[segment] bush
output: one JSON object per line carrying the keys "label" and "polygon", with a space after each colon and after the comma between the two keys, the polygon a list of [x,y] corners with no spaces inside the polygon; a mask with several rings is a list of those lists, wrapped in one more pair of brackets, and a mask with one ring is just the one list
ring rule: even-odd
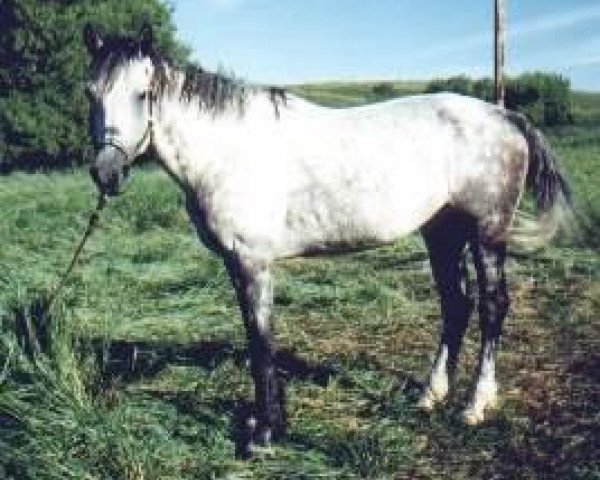
{"label": "bush", "polygon": [[89,60],[80,36],[86,20],[97,22],[112,32],[128,33],[137,32],[143,20],[151,20],[156,24],[157,40],[163,50],[177,60],[185,59],[188,50],[176,42],[174,25],[171,20],[169,6],[160,0],[132,0],[125,2],[114,0],[82,0],[77,2],[53,0],[41,2],[34,0],[12,0],[0,2],[0,173],[15,169],[28,170],[71,165],[84,162],[88,148],[87,125],[88,109],[83,90]]}
{"label": "bush", "polygon": [[[536,124],[542,126],[553,126],[570,124],[573,122],[570,81],[558,74],[536,72],[523,74],[506,82],[506,108],[523,112]],[[493,81],[489,78],[475,80],[463,75],[444,79],[437,79],[430,82],[426,88],[426,93],[433,93],[445,91],[476,97],[488,101],[492,101],[494,97]]]}
{"label": "bush", "polygon": [[443,79],[435,79],[428,84],[426,88],[426,93],[450,92],[469,96],[473,96],[474,89],[473,88],[474,81],[465,75],[461,75]]}
{"label": "bush", "polygon": [[490,77],[486,77],[473,81],[473,88],[472,86],[473,96],[489,102],[491,102],[494,100],[494,83]]}
{"label": "bush", "polygon": [[539,125],[552,126],[571,124],[573,120],[571,109],[571,94],[570,81],[561,75],[548,73],[536,72],[532,73],[526,73],[508,82],[506,94],[506,108],[522,111],[531,118],[533,122]]}
{"label": "bush", "polygon": [[375,84],[372,88],[372,93],[378,98],[387,98],[391,97],[395,95],[395,90],[393,84],[389,82],[382,82]]}

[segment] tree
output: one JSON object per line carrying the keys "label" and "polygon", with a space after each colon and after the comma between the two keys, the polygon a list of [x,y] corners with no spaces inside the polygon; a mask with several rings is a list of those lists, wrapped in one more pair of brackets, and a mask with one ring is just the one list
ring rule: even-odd
{"label": "tree", "polygon": [[186,59],[189,50],[177,42],[169,5],[160,0],[81,0],[49,0],[42,2],[35,0],[0,0],[0,171],[9,171],[15,168],[30,169],[78,164],[82,162],[87,148],[87,103],[82,92],[88,61],[81,37],[82,25],[91,20],[112,32],[131,33],[138,31],[140,25],[145,19],[156,24],[157,39],[163,51],[178,60]]}
{"label": "tree", "polygon": [[[572,93],[569,79],[554,73],[535,72],[522,74],[517,77],[508,79],[506,83],[505,103],[506,108],[523,112],[536,124],[542,126],[552,126],[569,124],[573,122],[571,97]],[[495,86],[493,80],[489,78],[474,80],[464,75],[460,75],[444,79],[437,79],[430,82],[426,88],[426,93],[451,92],[476,97],[490,102],[495,100]]]}
{"label": "tree", "polygon": [[507,108],[521,110],[533,120],[537,125],[553,126],[573,123],[572,109],[572,93],[569,79],[558,74],[534,72],[523,74],[507,83],[506,102]]}
{"label": "tree", "polygon": [[393,97],[395,95],[395,91],[393,83],[389,82],[380,82],[372,86],[372,94],[378,99],[384,99]]}

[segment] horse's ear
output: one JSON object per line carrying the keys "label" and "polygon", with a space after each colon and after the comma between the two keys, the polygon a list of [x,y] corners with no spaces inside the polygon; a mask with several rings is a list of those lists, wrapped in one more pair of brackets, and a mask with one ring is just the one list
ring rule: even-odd
{"label": "horse's ear", "polygon": [[143,55],[150,55],[153,51],[154,35],[152,26],[149,22],[145,21],[142,26],[140,32],[140,45],[141,51]]}
{"label": "horse's ear", "polygon": [[101,49],[104,43],[102,35],[94,25],[90,23],[86,23],[83,30],[83,35],[84,41],[89,53],[93,56]]}

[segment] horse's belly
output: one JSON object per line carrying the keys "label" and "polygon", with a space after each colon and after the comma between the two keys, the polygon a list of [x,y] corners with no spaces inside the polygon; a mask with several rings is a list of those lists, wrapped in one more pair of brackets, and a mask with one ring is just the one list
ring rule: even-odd
{"label": "horse's belly", "polygon": [[447,189],[442,178],[433,178],[420,174],[416,176],[407,175],[404,180],[390,173],[382,176],[378,179],[371,177],[369,181],[343,182],[335,186],[318,184],[301,192],[297,192],[289,205],[285,220],[285,245],[290,250],[289,254],[301,254],[306,252],[351,250],[388,243],[417,229],[437,212],[447,200]]}

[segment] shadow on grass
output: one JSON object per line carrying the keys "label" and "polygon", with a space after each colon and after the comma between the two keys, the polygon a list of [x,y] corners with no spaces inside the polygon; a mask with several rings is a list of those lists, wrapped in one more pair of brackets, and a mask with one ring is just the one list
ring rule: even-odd
{"label": "shadow on grass", "polygon": [[[178,366],[187,366],[196,367],[212,371],[216,370],[224,363],[232,360],[237,367],[244,368],[250,364],[246,351],[225,340],[206,341],[193,344],[186,344],[162,342],[116,340],[108,342],[100,337],[87,341],[98,359],[98,364],[102,366],[100,388],[104,390],[113,388],[117,385],[155,377],[167,367]],[[205,403],[199,403],[195,392],[155,392],[151,395],[174,405],[180,414],[191,415],[198,421],[213,428],[219,428],[223,422],[218,419],[224,415],[231,418],[230,435],[235,444],[236,458],[248,458],[247,446],[249,439],[247,424],[249,416],[254,416],[252,403],[243,398],[221,398]],[[339,372],[331,365],[313,363],[299,357],[293,351],[281,350],[276,353],[275,361],[282,381],[293,379],[309,381],[321,386],[326,386],[331,378]]]}
{"label": "shadow on grass", "polygon": [[[232,358],[237,366],[243,367],[249,364],[247,350],[238,347],[226,340],[205,341],[190,345],[177,343],[146,341],[112,340],[108,341],[102,338],[92,338],[89,343],[103,367],[102,374],[104,386],[116,382],[128,383],[144,378],[153,378],[168,366],[193,366],[213,370],[226,361]],[[339,369],[332,365],[309,362],[290,350],[282,349],[276,353],[275,362],[280,374],[285,378],[309,381],[322,386],[327,385],[331,377],[339,373]]]}
{"label": "shadow on grass", "polygon": [[[109,389],[117,385],[154,377],[169,366],[189,366],[214,371],[227,362],[232,362],[239,368],[245,369],[249,363],[246,350],[226,340],[206,341],[190,345],[177,343],[120,340],[107,342],[99,337],[88,342],[101,361],[97,364],[102,365],[102,388]],[[221,428],[223,415],[230,418],[230,438],[234,441],[237,458],[247,458],[246,450],[248,441],[247,420],[253,414],[253,403],[238,395],[221,397],[199,402],[196,392],[157,392],[149,393],[173,405],[182,415],[192,415],[197,421],[213,428]],[[319,447],[312,444],[311,438],[293,434],[285,442],[320,451],[329,458],[332,467],[357,467],[364,464],[359,470],[366,474],[372,469],[378,472],[381,468],[388,469],[390,460],[387,456],[382,457],[384,464],[380,465],[376,453],[381,449],[391,449],[391,445],[381,444],[379,432],[357,433],[346,446],[344,438],[337,439],[332,437]],[[332,362],[313,363],[302,358],[294,351],[283,349],[276,353],[275,361],[282,381],[296,380],[307,381],[325,388],[334,376],[343,388],[359,389],[366,402],[373,405],[375,410],[385,410],[382,397],[361,388],[360,383],[355,383],[352,374],[346,373],[344,367]],[[398,383],[392,393],[415,398],[421,386],[411,375],[398,375]],[[370,359],[369,366],[377,370],[384,368]],[[365,458],[371,459],[371,463],[364,463]]]}

